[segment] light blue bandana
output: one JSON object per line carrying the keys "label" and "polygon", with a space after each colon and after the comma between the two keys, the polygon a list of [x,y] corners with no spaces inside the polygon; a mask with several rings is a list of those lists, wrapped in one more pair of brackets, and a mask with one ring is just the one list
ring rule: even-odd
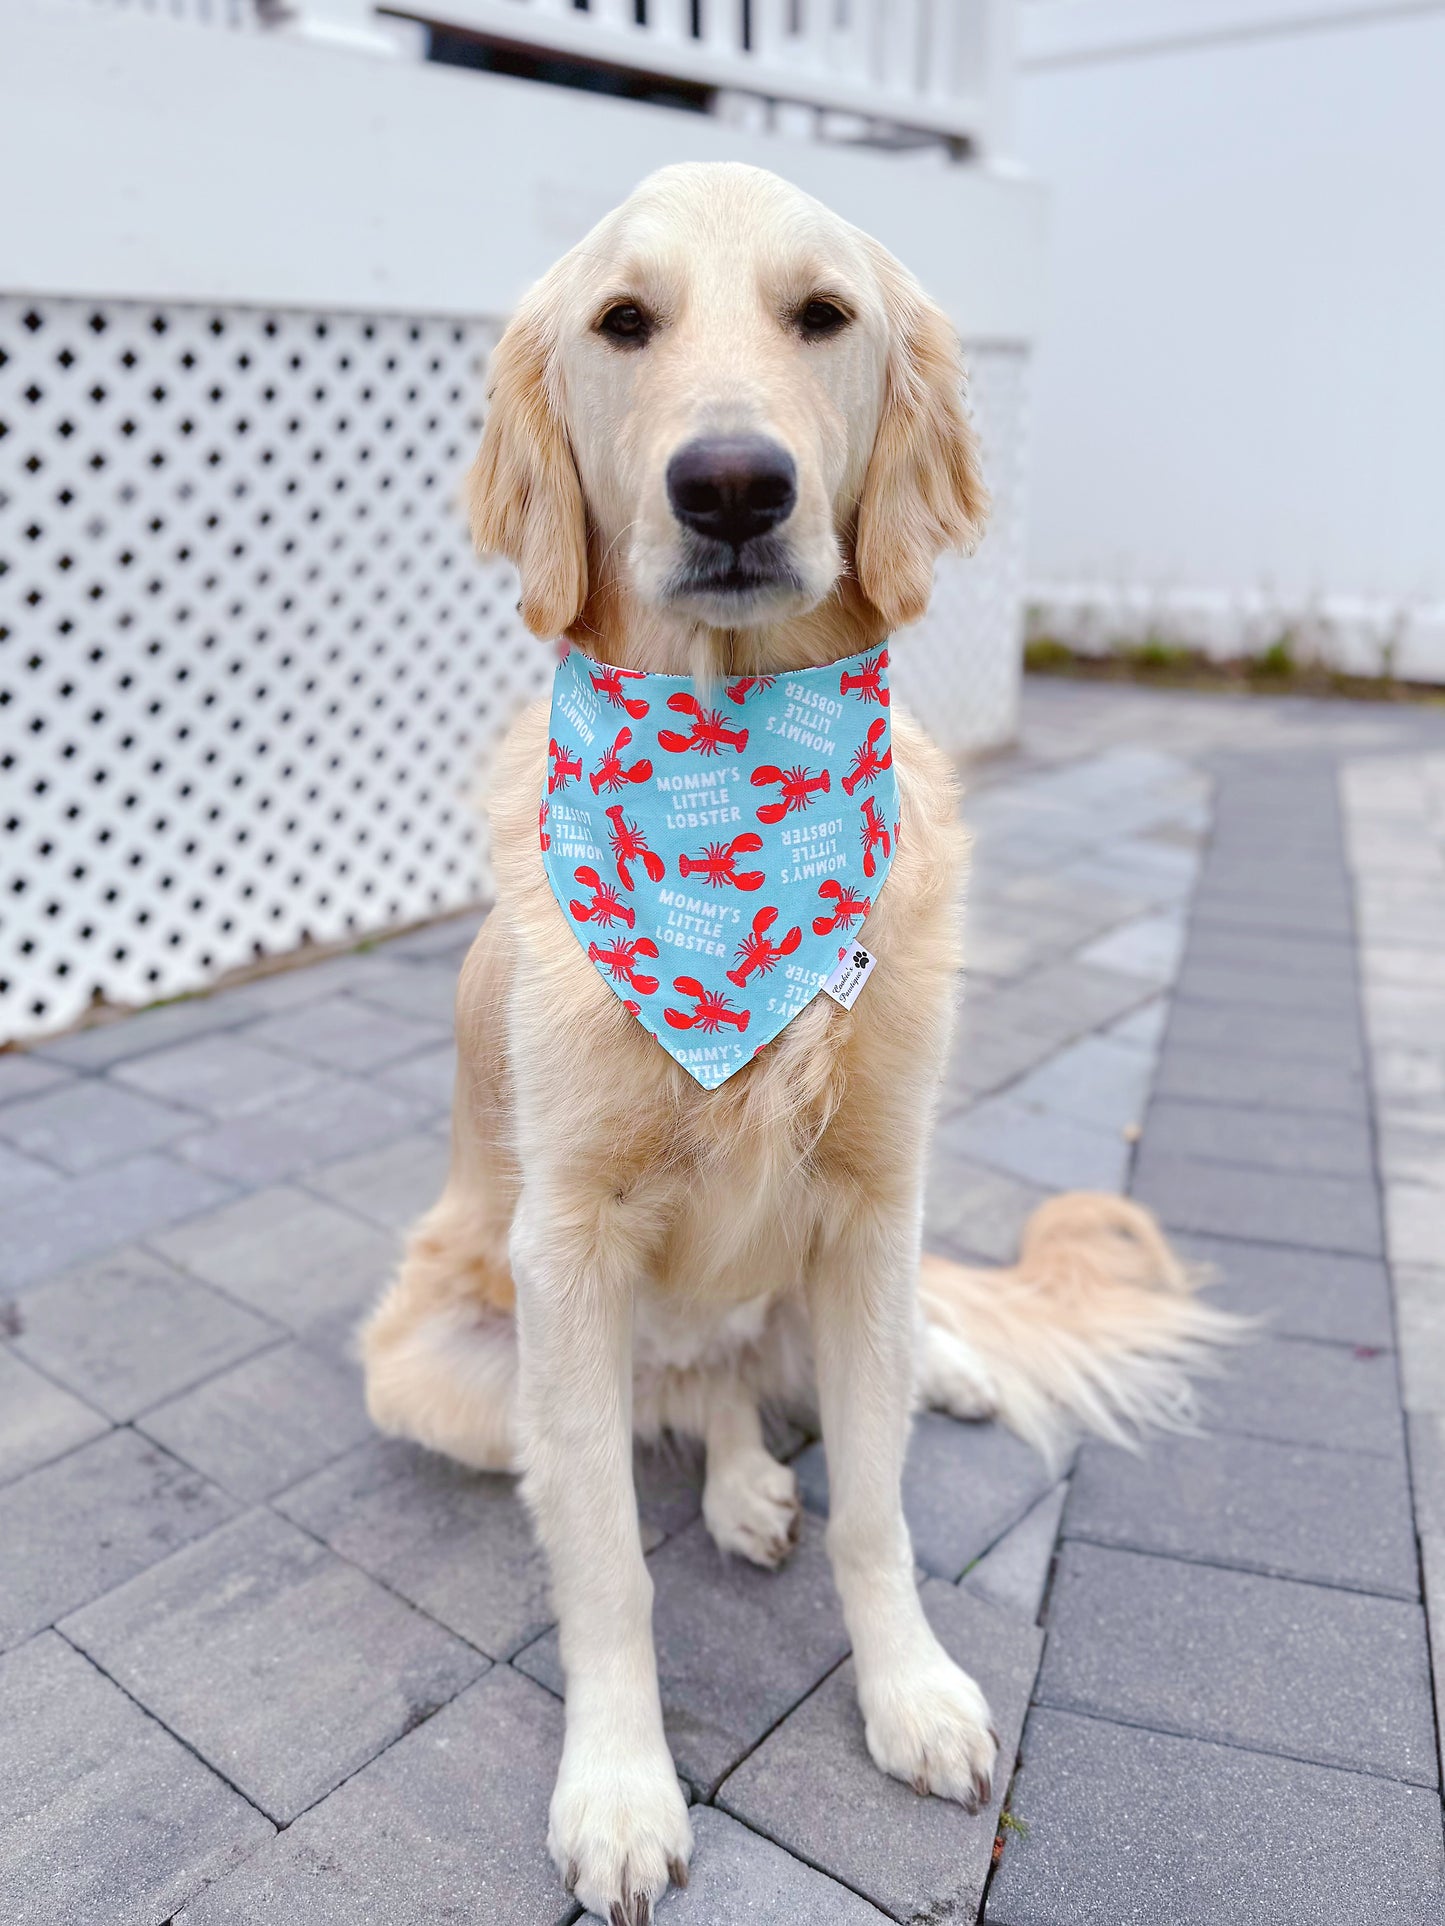
{"label": "light blue bandana", "polygon": [[558,664],[553,689],[547,778],[540,811],[541,856],[552,890],[573,933],[605,980],[638,1020],[701,1085],[716,1088],[776,1036],[830,979],[881,889],[897,847],[899,799],[892,762],[887,648],[820,668],[724,682],[700,701],[691,678],[606,668],[575,649]]}

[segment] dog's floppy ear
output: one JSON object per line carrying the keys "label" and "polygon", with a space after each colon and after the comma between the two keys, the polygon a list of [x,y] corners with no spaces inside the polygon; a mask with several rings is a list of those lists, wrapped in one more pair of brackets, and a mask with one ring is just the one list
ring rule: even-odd
{"label": "dog's floppy ear", "polygon": [[492,356],[488,389],[490,405],[480,450],[469,475],[466,490],[472,536],[480,552],[504,555],[517,566],[521,579],[520,613],[531,632],[545,638],[563,635],[578,618],[587,594],[586,519],[580,483],[554,390],[541,301],[535,294],[507,327]]}
{"label": "dog's floppy ear", "polygon": [[964,409],[961,348],[953,325],[894,257],[874,242],[871,252],[882,287],[889,331],[885,400],[859,506],[855,559],[859,584],[891,630],[921,618],[931,596],[934,561],[945,549],[971,552],[982,535],[989,499],[981,477],[977,439]]}

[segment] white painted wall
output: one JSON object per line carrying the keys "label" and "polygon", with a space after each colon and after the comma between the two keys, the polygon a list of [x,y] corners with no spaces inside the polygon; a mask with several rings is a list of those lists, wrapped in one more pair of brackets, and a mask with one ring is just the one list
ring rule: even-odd
{"label": "white painted wall", "polygon": [[1022,10],[1015,149],[1054,194],[1050,309],[1037,361],[1028,548],[1030,584],[1063,628],[1074,614],[1111,607],[1147,626],[1192,625],[1218,644],[1279,614],[1324,609],[1358,654],[1406,610],[1405,667],[1445,678],[1445,9],[1323,16],[1338,0],[1191,0],[1027,0]]}

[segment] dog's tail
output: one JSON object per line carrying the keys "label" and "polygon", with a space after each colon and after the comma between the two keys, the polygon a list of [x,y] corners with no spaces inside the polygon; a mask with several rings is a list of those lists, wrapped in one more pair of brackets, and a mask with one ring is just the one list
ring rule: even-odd
{"label": "dog's tail", "polygon": [[1180,1263],[1147,1209],[1117,1196],[1074,1191],[1045,1202],[1025,1225],[1018,1262],[1002,1270],[977,1269],[925,1254],[920,1274],[920,1298],[926,1319],[974,1348],[996,1381],[1000,1419],[1053,1460],[1080,1429],[1128,1445],[1147,1429],[1190,1430],[1197,1418],[1191,1375],[1217,1370],[1217,1351],[1247,1335],[1250,1321],[1204,1306],[1194,1294],[1200,1277]]}

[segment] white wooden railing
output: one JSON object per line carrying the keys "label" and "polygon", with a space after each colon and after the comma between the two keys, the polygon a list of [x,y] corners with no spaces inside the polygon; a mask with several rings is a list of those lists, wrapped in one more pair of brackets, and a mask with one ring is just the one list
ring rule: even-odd
{"label": "white wooden railing", "polygon": [[924,138],[945,143],[957,156],[1001,154],[1013,53],[1013,0],[581,0],[301,0],[107,0],[116,9],[213,25],[267,29],[387,56],[423,52],[426,28],[450,28],[503,49],[563,58],[586,66],[677,82],[702,91],[716,111],[747,121],[750,102],[793,131],[886,143]]}
{"label": "white wooden railing", "polygon": [[[405,21],[459,30],[498,45],[699,87],[729,107],[748,100],[811,111],[818,119],[816,132],[849,138],[932,137],[963,153],[999,152],[1012,50],[1012,0],[591,0],[582,8],[567,0],[314,0],[255,0],[261,22],[311,38],[386,53],[406,48],[396,31]],[[238,0],[160,0],[186,10],[238,4]]]}

